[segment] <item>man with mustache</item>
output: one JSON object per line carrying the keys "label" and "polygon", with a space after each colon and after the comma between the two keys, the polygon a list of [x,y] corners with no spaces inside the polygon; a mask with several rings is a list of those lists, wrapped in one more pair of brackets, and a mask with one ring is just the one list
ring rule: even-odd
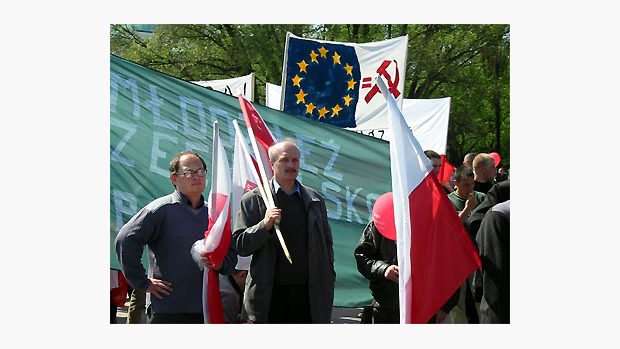
{"label": "man with mustache", "polygon": [[[276,207],[268,210],[258,188],[248,192],[242,197],[233,234],[233,242],[237,248],[240,256],[253,255],[245,286],[244,307],[250,322],[257,323],[329,323],[331,319],[335,277],[332,233],[328,222],[325,201],[319,193],[296,180],[300,164],[300,151],[293,140],[288,139],[272,144],[268,152],[274,176],[269,182]],[[293,263],[288,261],[279,243],[274,226],[278,223]]]}

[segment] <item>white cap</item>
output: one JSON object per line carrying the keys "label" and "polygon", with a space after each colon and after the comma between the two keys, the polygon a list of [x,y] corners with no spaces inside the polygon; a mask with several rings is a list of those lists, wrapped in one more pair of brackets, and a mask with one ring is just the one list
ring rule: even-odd
{"label": "white cap", "polygon": [[249,270],[250,265],[252,257],[253,256],[242,257],[244,256],[238,256],[238,261],[235,267],[235,269],[240,270]]}

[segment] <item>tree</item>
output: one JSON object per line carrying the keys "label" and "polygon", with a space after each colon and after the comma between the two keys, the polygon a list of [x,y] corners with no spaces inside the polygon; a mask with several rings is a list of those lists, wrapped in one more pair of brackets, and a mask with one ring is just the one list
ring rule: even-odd
{"label": "tree", "polygon": [[320,25],[303,24],[289,25],[268,24],[264,25],[205,24],[199,25],[158,25],[151,37],[143,37],[130,25],[112,25],[110,33],[112,53],[140,64],[188,81],[225,79],[255,73],[257,84],[255,94],[259,103],[265,102],[265,83],[281,84],[281,79],[286,32],[291,32],[297,36],[334,41],[364,43],[409,34],[409,43],[404,96],[418,99],[451,97],[451,113],[448,137],[447,159],[458,165],[467,152],[499,152],[505,161],[509,161],[509,84],[510,38],[508,25],[468,25],[354,24]]}

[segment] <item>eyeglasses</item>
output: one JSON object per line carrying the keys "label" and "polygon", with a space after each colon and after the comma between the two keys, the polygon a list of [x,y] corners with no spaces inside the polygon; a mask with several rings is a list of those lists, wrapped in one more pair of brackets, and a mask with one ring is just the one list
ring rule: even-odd
{"label": "eyeglasses", "polygon": [[197,175],[199,177],[204,177],[206,174],[206,170],[202,169],[197,169],[199,170],[187,170],[180,174],[182,176],[186,178],[191,178],[195,175]]}

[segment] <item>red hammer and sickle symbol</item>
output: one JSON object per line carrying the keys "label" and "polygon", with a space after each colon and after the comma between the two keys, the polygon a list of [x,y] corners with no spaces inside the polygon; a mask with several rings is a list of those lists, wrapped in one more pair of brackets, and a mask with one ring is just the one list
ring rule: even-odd
{"label": "red hammer and sickle symbol", "polygon": [[[396,75],[393,82],[390,75],[387,71],[387,67],[391,64],[391,61],[385,60],[382,64],[377,70],[377,74],[384,76],[387,80],[388,85],[390,93],[395,97],[393,98],[398,98],[401,93],[398,91],[397,87],[400,79],[399,74],[398,65],[396,60],[393,61],[396,66]],[[365,100],[368,104],[375,95],[376,93],[380,93],[379,87],[375,84],[368,93],[365,97]]]}

